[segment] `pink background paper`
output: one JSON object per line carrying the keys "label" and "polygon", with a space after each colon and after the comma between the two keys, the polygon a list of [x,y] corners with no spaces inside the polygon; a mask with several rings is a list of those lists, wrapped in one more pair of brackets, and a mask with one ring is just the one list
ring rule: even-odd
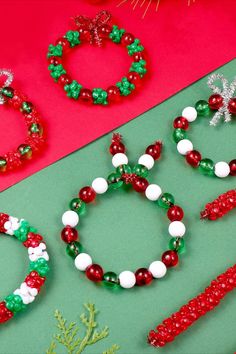
{"label": "pink background paper", "polygon": [[[103,7],[91,5],[84,0],[69,1],[65,0],[30,1],[20,0],[1,0],[0,24],[1,46],[0,67],[11,68],[15,74],[14,87],[19,88],[36,106],[44,119],[47,131],[48,145],[45,153],[19,171],[0,176],[0,192],[7,188],[111,130],[129,121],[221,65],[235,58],[236,0],[196,0],[195,4],[187,7],[187,0],[161,0],[158,13],[150,12],[143,21],[141,11],[134,11],[128,5],[117,8],[117,0],[107,1]],[[53,43],[70,28],[70,18],[78,14],[94,15],[103,8],[110,10],[117,24],[141,39],[148,53],[148,66],[150,73],[139,92],[123,100],[120,104],[107,107],[87,106],[74,102],[67,98],[62,90],[50,77],[47,68],[46,54],[49,43]],[[86,86],[91,87],[105,87],[118,81],[128,70],[130,61],[124,49],[109,42],[105,48],[99,49],[88,45],[77,49],[70,55],[66,67],[73,77]],[[0,107],[1,154],[23,142],[25,134],[24,124],[19,113],[8,110],[4,107]]]}

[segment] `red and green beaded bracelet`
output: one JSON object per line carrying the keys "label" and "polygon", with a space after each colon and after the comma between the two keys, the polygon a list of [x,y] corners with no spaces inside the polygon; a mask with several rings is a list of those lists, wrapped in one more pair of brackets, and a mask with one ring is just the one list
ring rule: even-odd
{"label": "red and green beaded bracelet", "polygon": [[[113,156],[112,163],[117,170],[109,175],[107,179],[99,177],[94,180],[91,186],[86,186],[80,190],[78,196],[71,201],[69,205],[70,210],[67,210],[62,217],[62,222],[64,227],[61,233],[62,240],[67,243],[67,254],[72,257],[76,268],[85,272],[88,279],[95,282],[101,282],[106,286],[110,288],[131,288],[135,285],[140,286],[150,284],[154,278],[162,278],[166,273],[168,267],[175,267],[178,263],[178,254],[184,250],[184,241],[183,237],[186,231],[185,226],[182,221],[184,214],[182,208],[174,204],[174,197],[168,193],[163,193],[160,187],[156,184],[150,184],[146,178],[150,169],[154,166],[154,162],[160,157],[162,145],[159,141],[147,147],[145,154],[140,157],[137,164],[132,168],[128,163],[128,159],[125,153],[125,147],[119,134],[114,134],[110,148],[110,152]],[[86,205],[94,201],[97,195],[105,194],[109,188],[111,190],[116,190],[125,185],[131,185],[136,192],[143,193],[150,201],[155,202],[158,206],[167,210],[167,217],[171,222],[168,229],[169,233],[172,237],[169,243],[169,250],[163,253],[161,261],[157,260],[151,263],[148,268],[139,268],[135,273],[127,270],[120,273],[119,276],[113,271],[104,272],[101,266],[93,262],[89,254],[85,253],[81,244],[78,240],[78,232],[75,227],[79,224],[80,217],[85,213]]]}
{"label": "red and green beaded bracelet", "polygon": [[9,70],[1,69],[0,72],[0,76],[6,76],[7,78],[5,82],[1,88],[0,86],[0,103],[18,110],[23,114],[28,131],[28,135],[24,143],[18,146],[18,148],[6,153],[0,157],[0,172],[6,172],[14,170],[22,166],[22,165],[26,160],[31,159],[33,154],[38,153],[42,148],[44,144],[43,129],[40,116],[38,112],[33,104],[27,100],[26,96],[22,94],[17,90],[13,89],[10,85],[13,80],[13,74]]}
{"label": "red and green beaded bracelet", "polygon": [[[227,122],[231,121],[231,115],[236,115],[236,97],[233,96],[236,86],[236,80],[234,80],[230,86],[228,82],[221,74],[214,74],[209,77],[208,82],[209,87],[213,90],[214,94],[209,97],[208,102],[204,100],[199,100],[195,105],[195,107],[187,107],[182,111],[182,115],[174,119],[173,125],[174,129],[173,136],[174,140],[177,144],[177,149],[180,154],[185,156],[187,163],[193,167],[199,169],[204,175],[216,176],[223,179],[229,175],[236,176],[236,159],[231,160],[229,163],[222,161],[215,163],[209,158],[202,159],[201,153],[193,148],[193,144],[187,137],[187,131],[190,123],[196,120],[197,118],[209,115],[211,111],[216,112],[210,122],[210,125],[215,126],[222,116],[227,124]],[[219,80],[222,82],[223,90],[213,84],[215,80]]]}
{"label": "red and green beaded bracelet", "polygon": [[[129,33],[115,25],[111,27],[109,24],[111,15],[106,11],[101,11],[93,20],[83,16],[79,16],[75,18],[76,30],[70,30],[62,37],[57,40],[55,45],[50,44],[47,56],[49,63],[48,68],[51,76],[64,90],[67,96],[72,99],[97,105],[107,105],[111,103],[116,102],[120,99],[120,96],[128,96],[140,85],[143,77],[147,72],[145,59],[143,53],[144,49],[139,40]],[[128,74],[115,84],[110,86],[106,89],[98,88],[89,89],[84,87],[75,80],[71,79],[63,65],[64,58],[68,55],[71,50],[84,42],[89,42],[92,44],[102,45],[103,40],[110,40],[116,44],[120,44],[127,48],[128,54],[132,59],[132,63]]]}
{"label": "red and green beaded bracelet", "polygon": [[40,291],[41,288],[45,282],[49,269],[48,263],[49,259],[45,242],[42,236],[37,233],[37,230],[30,226],[26,220],[13,217],[4,213],[0,213],[0,233],[3,233],[7,235],[13,236],[17,239],[27,248],[30,262],[29,269],[29,273],[22,284],[12,293],[5,298],[0,304],[0,323],[3,323],[11,319],[17,313],[25,309],[27,305],[33,302]]}

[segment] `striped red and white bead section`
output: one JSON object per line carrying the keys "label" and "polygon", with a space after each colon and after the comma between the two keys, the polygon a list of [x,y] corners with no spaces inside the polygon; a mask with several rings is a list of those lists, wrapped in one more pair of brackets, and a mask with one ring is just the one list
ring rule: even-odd
{"label": "striped red and white bead section", "polygon": [[30,271],[24,280],[16,290],[5,298],[4,301],[0,302],[0,323],[3,323],[11,319],[16,313],[21,311],[29,304],[33,302],[40,291],[46,279],[46,276],[49,270],[48,264],[49,256],[47,252],[45,243],[42,236],[38,234],[36,230],[30,226],[28,222],[23,219],[19,219],[4,213],[0,213],[0,232],[18,239],[28,250],[28,254],[30,262]]}

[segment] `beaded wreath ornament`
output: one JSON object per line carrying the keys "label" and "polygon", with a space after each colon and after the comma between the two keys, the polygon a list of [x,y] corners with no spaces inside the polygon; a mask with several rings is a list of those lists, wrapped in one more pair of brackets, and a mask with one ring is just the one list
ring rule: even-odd
{"label": "beaded wreath ornament", "polygon": [[[69,209],[62,215],[62,222],[64,227],[61,233],[61,238],[67,245],[66,251],[74,260],[75,267],[81,271],[85,271],[87,278],[94,282],[101,282],[106,286],[110,288],[131,288],[136,285],[141,286],[150,284],[154,278],[161,278],[166,274],[167,268],[176,266],[178,263],[178,254],[184,250],[184,236],[186,229],[182,221],[184,214],[182,208],[175,204],[174,197],[168,193],[163,193],[159,185],[155,184],[150,184],[146,178],[150,169],[154,166],[155,160],[158,160],[161,154],[162,144],[159,140],[146,148],[145,154],[140,157],[137,164],[132,167],[128,162],[128,158],[125,153],[125,147],[119,134],[114,134],[112,140],[110,147],[110,152],[113,156],[112,163],[116,170],[109,175],[107,179],[99,177],[94,180],[90,186],[85,186],[79,191],[78,196],[69,202]],[[80,216],[85,213],[86,204],[93,202],[98,195],[106,193],[109,190],[117,190],[126,185],[130,185],[136,192],[145,194],[146,198],[167,211],[167,216],[170,221],[168,229],[171,239],[169,243],[169,250],[163,253],[161,261],[156,260],[150,264],[148,268],[139,268],[135,273],[131,271],[125,270],[118,275],[112,271],[104,272],[101,266],[93,262],[91,256],[84,252],[80,242],[78,242],[78,232],[75,227],[77,226],[80,220]]]}
{"label": "beaded wreath ornament", "polygon": [[3,76],[8,77],[5,81],[2,86],[0,84],[0,103],[20,111],[23,115],[28,131],[28,135],[24,143],[18,146],[18,148],[5,154],[0,157],[0,172],[6,172],[14,170],[22,166],[25,161],[32,158],[32,155],[40,151],[44,144],[43,129],[40,116],[33,104],[27,100],[26,96],[22,94],[17,90],[14,89],[10,86],[13,80],[13,74],[8,70],[0,69],[0,77]]}
{"label": "beaded wreath ornament", "polygon": [[[97,105],[107,105],[111,103],[116,102],[120,99],[120,96],[129,96],[134,90],[140,86],[143,76],[147,73],[146,64],[143,52],[144,48],[141,44],[139,39],[136,38],[131,34],[120,28],[116,25],[110,26],[111,15],[106,11],[102,11],[93,19],[82,16],[78,16],[74,18],[74,22],[75,30],[70,30],[62,37],[56,41],[55,45],[50,44],[47,56],[49,63],[48,69],[52,78],[62,87],[69,98],[83,102],[90,103]],[[63,65],[64,59],[72,50],[83,43],[88,42],[100,46],[103,44],[104,40],[110,40],[116,44],[120,44],[126,48],[128,53],[132,60],[132,63],[128,74],[115,84],[110,86],[106,89],[98,88],[89,89],[84,87],[78,82],[70,78]]]}
{"label": "beaded wreath ornament", "polygon": [[[185,156],[187,163],[200,171],[205,175],[216,176],[223,179],[229,175],[236,176],[236,159],[231,160],[229,163],[222,161],[215,163],[209,158],[202,158],[201,153],[193,148],[193,144],[187,137],[187,131],[190,123],[194,121],[201,116],[208,116],[211,110],[216,112],[210,122],[210,125],[215,126],[219,122],[222,116],[226,123],[230,122],[232,118],[232,115],[236,115],[236,97],[234,97],[236,86],[236,78],[230,85],[223,75],[217,74],[213,74],[208,79],[208,86],[215,92],[209,97],[208,102],[204,100],[201,100],[196,103],[194,107],[186,107],[182,112],[182,116],[175,118],[173,125],[174,129],[173,136],[174,141],[177,143],[177,149],[180,154]],[[214,84],[215,80],[220,80],[223,87],[222,89]]]}
{"label": "beaded wreath ornament", "polygon": [[3,233],[7,235],[13,236],[17,239],[27,248],[30,262],[29,267],[29,273],[22,284],[12,293],[5,298],[0,304],[0,323],[8,321],[18,313],[26,308],[26,306],[34,301],[45,281],[49,270],[48,262],[49,258],[46,248],[45,242],[42,236],[38,234],[36,229],[30,226],[26,220],[13,217],[3,213],[0,213],[0,233]]}

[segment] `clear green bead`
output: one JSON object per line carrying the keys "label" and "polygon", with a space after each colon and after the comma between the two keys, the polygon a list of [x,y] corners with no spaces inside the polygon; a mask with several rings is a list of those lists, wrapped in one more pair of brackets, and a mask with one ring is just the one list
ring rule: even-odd
{"label": "clear green bead", "polygon": [[200,172],[207,175],[212,175],[210,176],[214,175],[214,164],[212,160],[207,158],[200,160],[199,168]]}
{"label": "clear green bead", "polygon": [[0,90],[0,91],[2,95],[9,98],[13,98],[14,94],[14,90],[10,87],[5,87]]}
{"label": "clear green bead", "polygon": [[77,255],[83,251],[83,249],[82,245],[78,242],[75,241],[67,245],[66,249],[66,253],[71,257],[74,259],[75,259]]}
{"label": "clear green bead", "polygon": [[116,273],[112,272],[106,272],[103,277],[103,283],[106,287],[110,288],[114,288],[118,287],[119,283],[118,277]]}
{"label": "clear green bead", "polygon": [[169,248],[170,250],[174,250],[180,253],[182,253],[185,249],[185,242],[183,238],[177,237],[172,237],[169,242]]}
{"label": "clear green bead", "polygon": [[209,107],[208,102],[204,100],[200,100],[195,104],[195,108],[197,111],[198,115],[203,116],[208,115],[210,110]]}
{"label": "clear green bead", "polygon": [[21,107],[21,111],[24,113],[27,113],[28,114],[32,112],[33,105],[31,104],[33,103],[27,102],[23,102]]}
{"label": "clear green bead", "polygon": [[187,136],[187,134],[185,130],[178,128],[174,130],[173,134],[173,138],[176,143],[177,143],[182,140],[186,138]]}
{"label": "clear green bead", "polygon": [[130,174],[132,171],[131,167],[127,164],[122,164],[124,165],[121,165],[116,168],[116,172],[121,175],[125,173],[126,174]]}
{"label": "clear green bead", "polygon": [[133,173],[134,173],[139,176],[141,177],[145,177],[144,178],[148,176],[148,170],[144,165],[140,164],[136,164],[133,168]]}
{"label": "clear green bead", "polygon": [[76,198],[72,199],[69,205],[70,209],[76,212],[80,215],[83,215],[84,214],[86,210],[86,206],[84,202],[79,198]]}
{"label": "clear green bead", "polygon": [[159,206],[165,209],[169,209],[174,203],[174,197],[169,193],[164,193],[158,200],[157,202]]}
{"label": "clear green bead", "polygon": [[32,134],[38,134],[40,136],[44,135],[43,134],[43,129],[41,125],[36,123],[34,123],[30,126],[29,131],[30,136]]}
{"label": "clear green bead", "polygon": [[123,186],[123,181],[121,179],[121,175],[117,173],[112,173],[108,176],[107,180],[109,185],[109,188],[116,189],[117,189]]}

